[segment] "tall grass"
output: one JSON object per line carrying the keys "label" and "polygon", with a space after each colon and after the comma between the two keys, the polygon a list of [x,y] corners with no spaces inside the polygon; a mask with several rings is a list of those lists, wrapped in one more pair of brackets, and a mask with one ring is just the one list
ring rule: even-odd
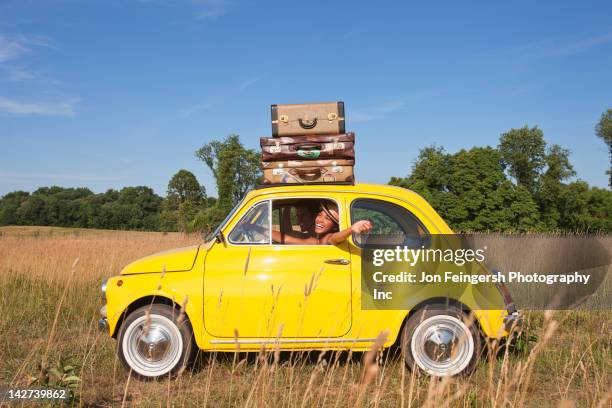
{"label": "tall grass", "polygon": [[526,315],[525,327],[514,348],[505,343],[490,343],[483,352],[483,359],[472,376],[458,379],[431,379],[406,369],[398,349],[380,350],[384,332],[369,353],[338,352],[330,350],[294,353],[281,352],[275,344],[257,353],[201,353],[194,368],[177,379],[153,383],[136,382],[119,364],[115,356],[116,342],[96,329],[100,299],[99,287],[103,278],[117,273],[127,262],[157,251],[198,242],[200,237],[171,234],[13,228],[0,231],[0,384],[26,385],[43,370],[59,363],[74,366],[76,375],[80,378],[75,405],[124,406],[193,406],[340,407],[357,406],[380,407],[424,407],[593,406],[608,407],[612,401],[612,315],[611,311],[533,312]]}

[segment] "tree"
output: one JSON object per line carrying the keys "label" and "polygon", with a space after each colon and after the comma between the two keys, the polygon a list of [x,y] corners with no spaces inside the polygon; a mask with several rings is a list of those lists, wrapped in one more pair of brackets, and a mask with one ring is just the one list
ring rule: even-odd
{"label": "tree", "polygon": [[16,212],[16,216],[20,225],[49,225],[46,217],[45,210],[46,203],[43,197],[39,194],[32,194],[24,201],[22,203]]}
{"label": "tree", "polygon": [[181,202],[189,201],[194,204],[199,205],[206,199],[206,194],[205,187],[200,185],[194,174],[186,170],[181,169],[172,177],[168,184],[167,191],[167,196],[168,198],[172,197],[177,199]]}
{"label": "tree", "polygon": [[21,225],[21,220],[17,213],[18,210],[22,204],[24,202],[28,199],[30,195],[28,192],[20,191],[15,191],[7,194],[0,199],[0,226],[7,225]]}
{"label": "tree", "polygon": [[512,129],[508,132],[502,134],[498,148],[501,156],[502,165],[508,170],[509,175],[513,177],[519,185],[523,185],[529,192],[533,193],[537,190],[538,176],[545,163],[545,150],[546,144],[544,140],[543,132],[536,126],[531,129],[527,126],[517,129]]}
{"label": "tree", "polygon": [[156,230],[159,228],[159,215],[161,210],[162,198],[156,195],[150,187],[144,186],[138,186],[134,187],[125,187],[119,191],[118,200],[111,205],[111,209],[117,225],[119,229]]}
{"label": "tree", "polygon": [[216,181],[218,195],[217,208],[227,214],[250,189],[256,185],[260,177],[260,155],[254,150],[245,148],[240,141],[238,135],[231,135],[222,141],[212,141],[196,151],[196,157],[207,165],[211,170]]}
{"label": "tree", "polygon": [[566,186],[563,182],[576,174],[569,160],[570,151],[556,144],[549,147],[545,158],[546,170],[539,178],[539,188],[535,197],[540,207],[541,216],[544,228],[548,230],[556,229],[561,215],[559,207],[564,189]]}
{"label": "tree", "polygon": [[413,167],[410,175],[405,179],[392,178],[390,184],[408,188],[422,195],[442,216],[453,228],[462,231],[497,230],[516,230],[523,231],[536,228],[538,220],[538,208],[526,188],[522,186],[515,186],[507,179],[500,162],[500,155],[496,149],[489,147],[462,150],[454,154],[446,154],[442,148],[434,146],[423,149]]}
{"label": "tree", "polygon": [[207,202],[205,190],[204,186],[201,186],[194,174],[186,170],[179,170],[171,179],[168,184],[167,195],[162,207],[161,220],[163,230],[175,230],[186,231],[190,230],[189,225],[200,211],[205,210]]}
{"label": "tree", "polygon": [[596,132],[597,136],[601,138],[607,146],[608,148],[610,159],[610,169],[606,172],[609,176],[609,187],[612,188],[612,109],[608,109],[606,112],[602,113],[600,120],[596,126]]}
{"label": "tree", "polygon": [[589,212],[589,218],[588,227],[590,231],[605,232],[612,231],[612,191],[602,188],[593,187],[589,191],[587,203],[587,207]]}
{"label": "tree", "polygon": [[121,191],[109,190],[104,193],[96,194],[86,188],[67,188],[55,186],[39,188],[31,194],[19,191],[9,193],[0,199],[0,225],[30,225],[91,228],[144,230],[159,230],[160,226],[159,217],[162,199],[154,193],[152,189],[144,186],[132,187],[125,187]]}

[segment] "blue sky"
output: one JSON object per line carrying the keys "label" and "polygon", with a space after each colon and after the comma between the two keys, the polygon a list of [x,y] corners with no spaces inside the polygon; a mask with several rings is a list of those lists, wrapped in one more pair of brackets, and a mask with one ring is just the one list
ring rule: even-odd
{"label": "blue sky", "polygon": [[608,154],[604,143],[594,135],[594,127],[602,112],[612,106],[612,1],[571,2],[373,2],[193,0],[107,0],[103,1],[51,0],[5,0],[0,2],[0,195],[17,189],[30,190],[46,185],[85,186],[97,192],[130,185],[148,185],[163,195],[169,178],[181,168],[193,171],[212,196],[216,194],[211,173],[193,154],[204,143],[236,132],[248,147],[257,148],[259,137],[270,134],[269,104],[345,100],[348,128],[357,133],[357,181],[386,183],[391,176],[406,176],[420,148],[436,143],[451,151],[474,146],[497,145],[500,134],[513,127],[540,125],[549,144],[556,143],[569,149],[578,177],[603,188],[607,183]]}

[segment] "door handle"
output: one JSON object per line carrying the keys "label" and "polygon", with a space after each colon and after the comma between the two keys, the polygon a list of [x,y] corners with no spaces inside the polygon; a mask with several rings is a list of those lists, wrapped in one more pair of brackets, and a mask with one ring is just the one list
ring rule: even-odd
{"label": "door handle", "polygon": [[346,265],[350,264],[350,261],[346,259],[328,259],[324,261],[324,262],[328,264],[342,265]]}

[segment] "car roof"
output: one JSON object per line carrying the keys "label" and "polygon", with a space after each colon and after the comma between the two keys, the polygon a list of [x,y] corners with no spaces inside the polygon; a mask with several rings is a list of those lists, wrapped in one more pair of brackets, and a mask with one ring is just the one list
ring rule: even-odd
{"label": "car roof", "polygon": [[315,193],[320,192],[351,193],[379,194],[396,197],[413,201],[420,201],[424,199],[421,196],[411,190],[400,187],[388,185],[376,184],[356,183],[354,184],[319,184],[287,185],[261,186],[247,193],[249,198],[257,196],[280,193]]}
{"label": "car roof", "polygon": [[452,233],[452,231],[439,215],[423,197],[411,190],[400,187],[389,185],[357,183],[355,184],[316,184],[294,185],[285,185],[263,186],[250,191],[245,197],[245,202],[249,201],[256,198],[275,198],[273,195],[283,193],[303,193],[307,194],[330,193],[365,194],[397,199],[408,203],[419,208],[422,214],[432,222],[439,233]]}

